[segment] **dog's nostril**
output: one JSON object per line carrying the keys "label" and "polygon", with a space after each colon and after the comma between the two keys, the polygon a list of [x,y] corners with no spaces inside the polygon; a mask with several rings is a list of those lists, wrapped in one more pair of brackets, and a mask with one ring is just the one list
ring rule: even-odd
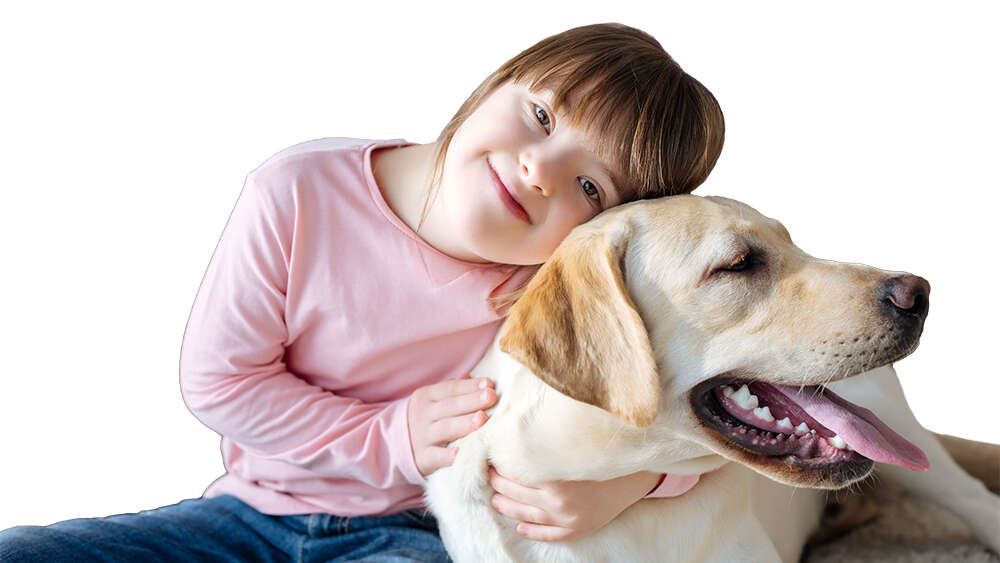
{"label": "dog's nostril", "polygon": [[886,280],[886,299],[896,308],[909,313],[920,315],[925,314],[928,308],[930,287],[928,282],[919,276],[905,275]]}

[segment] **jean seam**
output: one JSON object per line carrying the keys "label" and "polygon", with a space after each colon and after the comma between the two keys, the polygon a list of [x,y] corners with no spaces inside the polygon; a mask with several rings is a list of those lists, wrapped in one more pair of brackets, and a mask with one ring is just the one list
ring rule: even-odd
{"label": "jean seam", "polygon": [[303,563],[303,558],[304,544],[308,536],[302,534],[299,539],[299,543],[297,553],[297,563]]}
{"label": "jean seam", "polygon": [[[261,532],[257,526],[252,524],[245,520],[240,513],[220,503],[216,508],[228,517],[238,521],[249,528],[255,536],[278,552],[283,552],[284,550],[273,542],[271,539]],[[274,521],[276,517],[269,515],[264,515],[248,504],[240,499],[232,495],[223,495],[216,498],[222,499],[225,497],[229,497],[238,502],[238,504],[243,505]],[[156,518],[155,513],[149,516]]]}

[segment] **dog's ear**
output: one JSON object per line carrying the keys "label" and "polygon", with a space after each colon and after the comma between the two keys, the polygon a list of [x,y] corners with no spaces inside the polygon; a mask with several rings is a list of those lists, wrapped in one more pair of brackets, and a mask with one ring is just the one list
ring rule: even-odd
{"label": "dog's ear", "polygon": [[548,385],[577,400],[597,406],[636,426],[648,426],[656,417],[659,404],[659,385],[655,362],[645,328],[628,295],[623,274],[623,265],[631,228],[626,220],[620,219],[604,223],[599,229],[588,224],[587,230],[565,240],[534,277],[525,293],[511,309],[499,347],[529,368]]}

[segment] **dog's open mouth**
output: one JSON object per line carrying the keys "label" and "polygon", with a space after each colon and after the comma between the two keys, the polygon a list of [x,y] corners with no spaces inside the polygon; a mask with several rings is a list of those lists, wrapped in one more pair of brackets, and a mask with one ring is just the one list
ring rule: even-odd
{"label": "dog's open mouth", "polygon": [[920,449],[893,431],[869,410],[849,402],[822,386],[787,386],[752,381],[730,380],[721,384],[716,380],[706,382],[696,388],[692,400],[695,411],[701,420],[744,450],[771,458],[779,458],[803,469],[827,469],[843,465],[872,465],[869,460],[893,464],[922,472],[930,467],[927,458]]}

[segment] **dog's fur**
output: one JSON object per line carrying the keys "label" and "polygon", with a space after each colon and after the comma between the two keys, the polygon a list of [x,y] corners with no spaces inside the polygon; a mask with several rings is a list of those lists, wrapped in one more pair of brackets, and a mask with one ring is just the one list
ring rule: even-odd
{"label": "dog's fur", "polygon": [[[513,309],[496,342],[471,375],[494,378],[500,399],[484,427],[453,443],[460,448],[455,463],[429,476],[426,500],[439,521],[446,546],[455,561],[797,561],[804,543],[821,518],[825,490],[848,486],[871,473],[871,461],[808,467],[742,448],[703,422],[694,400],[697,390],[732,378],[790,385],[825,385],[850,401],[865,406],[926,453],[932,469],[923,473],[880,463],[879,475],[953,510],[991,549],[1000,550],[1000,500],[958,467],[932,434],[922,429],[908,408],[890,363],[914,351],[923,325],[903,327],[887,312],[885,286],[902,273],[816,259],[796,248],[783,225],[734,200],[680,196],[619,206],[573,231],[537,275]],[[488,463],[517,481],[605,480],[643,470],[676,474],[703,474],[697,487],[677,498],[641,500],[595,534],[567,542],[535,542],[517,535],[512,522],[489,506],[492,490],[486,480]]]}

